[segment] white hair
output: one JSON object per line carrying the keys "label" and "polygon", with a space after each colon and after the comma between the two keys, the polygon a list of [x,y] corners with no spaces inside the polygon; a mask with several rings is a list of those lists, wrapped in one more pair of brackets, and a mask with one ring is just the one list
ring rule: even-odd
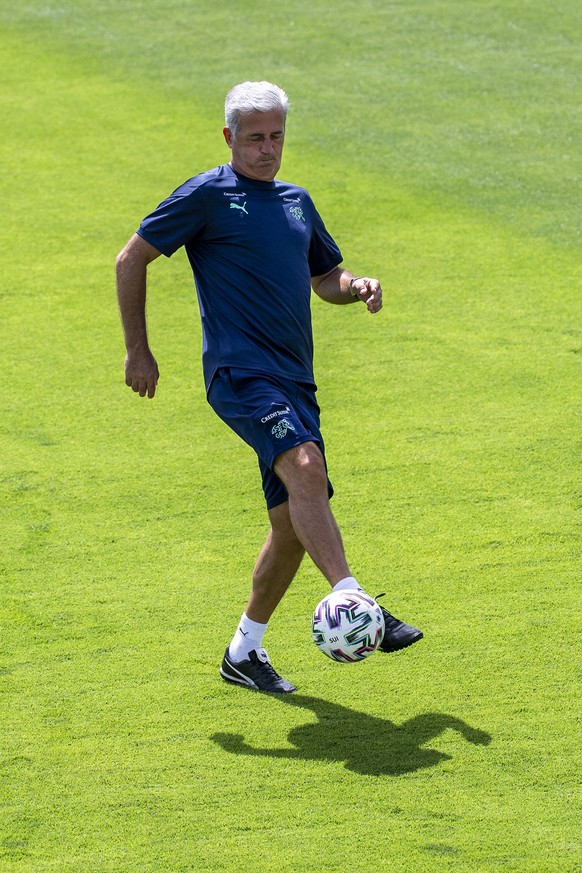
{"label": "white hair", "polygon": [[257,111],[264,112],[275,110],[281,110],[286,118],[289,105],[288,95],[278,86],[266,81],[254,82],[247,81],[234,86],[227,94],[225,104],[225,122],[235,139],[240,127],[242,115]]}

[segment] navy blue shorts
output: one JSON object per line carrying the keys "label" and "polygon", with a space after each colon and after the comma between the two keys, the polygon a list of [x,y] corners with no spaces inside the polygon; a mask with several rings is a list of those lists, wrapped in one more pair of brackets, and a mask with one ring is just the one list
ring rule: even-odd
{"label": "navy blue shorts", "polygon": [[[289,449],[306,442],[316,442],[325,458],[323,441],[320,429],[320,412],[315,395],[315,387],[260,373],[225,367],[218,370],[213,379],[208,394],[208,401],[218,416],[257,453],[262,478],[263,488],[268,510],[288,500],[288,493],[281,480],[273,471],[273,466],[278,455]],[[329,498],[333,495],[333,489],[328,479]]]}

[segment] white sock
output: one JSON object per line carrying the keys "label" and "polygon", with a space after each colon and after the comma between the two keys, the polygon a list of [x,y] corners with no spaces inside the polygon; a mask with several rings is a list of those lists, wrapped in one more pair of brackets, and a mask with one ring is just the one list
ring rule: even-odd
{"label": "white sock", "polygon": [[354,577],[350,576],[341,580],[334,586],[332,590],[334,591],[351,590],[355,590],[369,597],[366,591],[362,588]]}
{"label": "white sock", "polygon": [[362,588],[354,577],[348,576],[341,580],[333,587],[333,591],[350,590],[354,590],[363,591]]}
{"label": "white sock", "polygon": [[236,662],[249,659],[249,654],[252,650],[261,648],[263,637],[269,625],[251,621],[244,612],[229,647],[229,654],[232,660]]}

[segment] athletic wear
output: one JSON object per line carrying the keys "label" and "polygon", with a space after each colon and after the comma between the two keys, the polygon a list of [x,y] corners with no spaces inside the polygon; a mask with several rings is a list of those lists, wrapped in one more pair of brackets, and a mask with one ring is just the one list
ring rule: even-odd
{"label": "athletic wear", "polygon": [[[207,399],[217,415],[257,453],[265,497],[268,510],[288,500],[287,490],[272,469],[276,457],[283,452],[299,444],[312,441],[318,444],[325,458],[324,445],[319,422],[319,407],[315,398],[315,386],[295,383],[288,379],[231,368],[220,368],[213,379]],[[328,480],[328,495],[333,496],[333,487]]]}
{"label": "athletic wear", "polygon": [[227,647],[220,670],[221,675],[226,681],[256,690],[271,693],[290,693],[297,691],[295,687],[276,672],[269,661],[267,653],[263,648],[250,652],[249,659],[238,662],[233,662],[230,657],[229,650]]}
{"label": "athletic wear", "polygon": [[255,622],[247,617],[246,613],[243,613],[235,634],[229,645],[229,653],[232,660],[237,661],[248,659],[250,652],[255,649],[260,649],[262,646],[262,641],[268,627],[268,623],[261,623]]}
{"label": "athletic wear", "polygon": [[[404,649],[423,638],[423,633],[415,627],[409,625],[398,619],[381,606],[385,624],[385,630],[383,638],[377,651],[392,652]],[[385,596],[381,594],[374,599]]]}
{"label": "athletic wear", "polygon": [[332,591],[353,590],[366,594],[362,588],[354,577],[348,576],[343,579],[338,581],[333,587]]}
{"label": "athletic wear", "polygon": [[[204,379],[208,398],[216,413],[257,452],[269,509],[287,500],[287,491],[272,470],[277,455],[304,442],[314,441],[324,453],[313,372],[313,344],[310,307],[311,277],[325,275],[342,262],[341,252],[327,231],[307,191],[285,182],[252,180],[236,172],[231,165],[223,165],[188,180],[143,220],[137,234],[168,258],[184,245],[194,274],[202,322]],[[248,652],[248,659],[233,660],[227,647],[220,671],[224,680],[265,692],[290,693],[297,689],[275,672],[264,649],[259,646]],[[383,611],[387,627],[380,648],[387,652],[406,647],[422,637],[422,633]]]}
{"label": "athletic wear", "polygon": [[278,375],[297,382],[313,384],[313,348],[310,309],[311,276],[323,275],[342,262],[340,250],[328,233],[307,191],[302,188],[280,181],[266,182],[250,179],[237,173],[230,165],[223,165],[190,179],[182,185],[141,223],[138,234],[167,257],[184,245],[195,277],[203,328],[203,364],[206,389],[210,388],[213,377],[219,367],[231,367]]}

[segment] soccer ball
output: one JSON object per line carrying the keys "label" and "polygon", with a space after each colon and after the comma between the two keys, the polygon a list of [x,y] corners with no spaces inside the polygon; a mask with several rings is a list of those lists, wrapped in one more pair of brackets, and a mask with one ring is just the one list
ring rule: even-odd
{"label": "soccer ball", "polygon": [[331,659],[343,663],[353,663],[363,660],[375,652],[383,638],[385,627],[381,608],[371,597],[357,590],[344,590],[337,592],[332,592],[319,602],[314,611],[312,625],[312,634],[315,643],[322,652]]}

